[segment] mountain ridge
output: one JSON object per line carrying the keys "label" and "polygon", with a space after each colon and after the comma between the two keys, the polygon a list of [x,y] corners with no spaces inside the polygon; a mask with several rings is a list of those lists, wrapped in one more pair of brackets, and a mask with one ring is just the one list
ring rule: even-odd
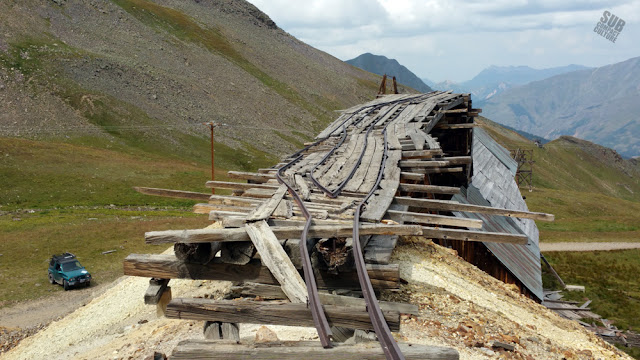
{"label": "mountain ridge", "polygon": [[353,59],[347,60],[345,62],[362,69],[378,75],[384,75],[395,76],[398,83],[409,86],[421,92],[426,93],[434,90],[426,84],[416,75],[403,65],[402,65],[395,59],[390,59],[382,55],[376,55],[369,53],[364,53]]}
{"label": "mountain ridge", "polygon": [[640,145],[637,141],[640,136],[640,122],[637,115],[640,111],[640,104],[637,100],[640,90],[640,57],[635,57],[622,62],[593,69],[586,69],[558,75],[511,89],[481,104],[485,115],[502,124],[546,138],[553,139],[563,135],[568,135],[587,140],[615,149],[624,156],[631,157],[640,155]]}

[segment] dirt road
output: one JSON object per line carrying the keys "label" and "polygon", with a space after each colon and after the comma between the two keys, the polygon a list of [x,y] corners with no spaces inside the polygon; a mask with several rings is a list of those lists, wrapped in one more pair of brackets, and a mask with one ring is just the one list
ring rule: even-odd
{"label": "dirt road", "polygon": [[640,249],[640,242],[559,242],[555,243],[540,243],[540,248],[541,252],[575,252],[598,251],[623,250],[630,249]]}

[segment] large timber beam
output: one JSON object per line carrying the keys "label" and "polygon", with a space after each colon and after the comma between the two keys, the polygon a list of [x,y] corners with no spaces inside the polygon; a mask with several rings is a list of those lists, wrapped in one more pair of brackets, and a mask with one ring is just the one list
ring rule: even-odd
{"label": "large timber beam", "polygon": [[[257,260],[253,260],[244,265],[229,264],[223,263],[217,258],[205,265],[186,262],[178,260],[174,255],[156,254],[131,254],[123,261],[124,275],[152,278],[173,279],[244,281],[274,285],[279,285],[279,283],[269,270]],[[397,288],[400,280],[399,269],[398,265],[383,265],[367,264],[367,271],[374,287],[379,289],[390,288]],[[342,272],[337,275],[330,274],[319,269],[316,273],[316,280],[320,288],[342,288],[351,289],[359,286],[356,270],[349,272]]]}
{"label": "large timber beam", "polygon": [[[178,242],[189,243],[226,241],[250,241],[250,237],[244,228],[232,228],[230,229],[203,229],[181,230],[154,231],[145,233],[145,239],[148,244],[155,244],[174,243]],[[410,225],[363,224],[362,224],[360,225],[360,235],[422,235],[420,226]],[[312,225],[309,229],[309,237],[316,238],[351,237],[354,228],[350,225]],[[302,226],[288,226],[284,227],[272,227],[271,229],[278,239],[284,239],[299,238],[303,228]]]}
{"label": "large timber beam", "polygon": [[[280,301],[222,300],[216,300],[197,298],[180,298],[173,300],[169,303],[165,314],[167,318],[226,322],[231,323],[246,323],[274,325],[299,326],[314,327],[311,311],[306,303],[292,303]],[[365,306],[358,307],[350,306],[322,305],[330,325],[367,330],[374,330]],[[387,310],[382,312],[391,331],[398,331],[400,323],[400,312]]]}
{"label": "large timber beam", "polygon": [[432,210],[449,211],[457,211],[478,213],[531,219],[545,221],[554,221],[555,216],[552,214],[515,210],[468,204],[454,203],[449,201],[429,199],[422,199],[407,197],[394,197],[394,203],[396,204]]}

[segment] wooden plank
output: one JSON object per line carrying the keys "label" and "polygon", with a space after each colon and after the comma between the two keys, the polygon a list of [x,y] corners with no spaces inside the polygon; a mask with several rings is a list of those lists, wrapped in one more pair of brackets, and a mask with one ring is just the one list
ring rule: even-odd
{"label": "wooden plank", "polygon": [[384,154],[384,138],[380,136],[376,138],[376,150],[370,163],[365,176],[357,191],[361,193],[369,193],[376,182],[380,171],[381,171],[382,162]]}
{"label": "wooden plank", "polygon": [[401,160],[398,165],[402,168],[415,168],[426,167],[424,168],[431,167],[443,167],[448,166],[451,164],[447,161],[425,160]]}
{"label": "wooden plank", "polygon": [[404,180],[419,181],[423,181],[425,180],[425,176],[424,174],[409,172],[401,172],[401,179]]}
{"label": "wooden plank", "polygon": [[244,190],[241,196],[243,197],[256,198],[266,199],[272,197],[276,189],[277,188],[270,188],[266,189],[258,188],[251,188]]}
{"label": "wooden plank", "polygon": [[358,134],[355,139],[356,143],[351,153],[345,153],[342,158],[341,166],[333,168],[331,173],[328,172],[323,179],[327,185],[328,188],[336,187],[346,179],[352,169],[356,164],[359,158],[360,153],[363,151],[365,143],[366,134]]}
{"label": "wooden plank", "polygon": [[379,184],[382,190],[376,195],[371,198],[366,205],[364,211],[361,215],[361,220],[379,222],[386,212],[396,193],[400,182],[400,170],[397,165],[401,157],[401,150],[393,150],[388,152],[388,156],[385,167],[383,180]]}
{"label": "wooden plank", "polygon": [[303,201],[307,201],[310,199],[311,193],[307,184],[303,177],[299,174],[295,174],[294,177],[295,184],[299,195]]}
{"label": "wooden plank", "polygon": [[[353,345],[349,345],[342,343],[334,343],[332,348],[323,349],[320,342],[285,342],[262,344],[254,344],[242,342],[231,342],[223,340],[188,340],[178,343],[172,354],[171,359],[180,360],[205,359],[218,360],[271,360],[275,359],[286,360],[329,360],[348,359],[371,360],[386,360],[385,356],[379,344],[375,342],[362,343]],[[398,345],[406,360],[458,360],[459,356],[456,349],[441,347],[400,343]]]}
{"label": "wooden plank", "polygon": [[[274,278],[270,271],[257,260],[253,260],[244,265],[228,264],[223,263],[217,258],[207,264],[196,264],[179,261],[174,255],[154,254],[131,254],[123,261],[124,275],[170,279],[180,278],[185,279],[239,281],[247,281],[275,285],[279,285],[278,281]],[[375,265],[367,264],[367,271],[374,287],[378,289],[391,288],[397,288],[399,284],[399,266],[395,264],[389,265]],[[360,289],[356,271],[342,272],[337,276],[329,274],[322,270],[318,270],[315,277],[319,288],[329,288]]]}
{"label": "wooden plank", "polygon": [[261,257],[261,262],[268,267],[271,272],[281,285],[283,291],[292,303],[305,303],[307,299],[307,291],[306,286],[302,278],[283,249],[275,235],[271,230],[269,226],[264,220],[246,224],[245,229],[254,245]]}
{"label": "wooden plank", "polygon": [[[152,244],[174,243],[178,242],[189,243],[212,242],[225,241],[223,242],[246,241],[250,241],[249,234],[242,228],[234,228],[230,229],[201,229],[154,231],[145,233],[145,239],[147,243]],[[363,224],[360,225],[360,235],[386,234],[405,235],[421,235],[420,226],[410,225]],[[349,237],[352,233],[354,227],[346,225],[314,225],[309,228],[309,237],[325,238],[336,237]],[[278,239],[284,239],[299,238],[303,228],[302,226],[289,226],[285,227],[272,227],[271,229]]]}
{"label": "wooden plank", "polygon": [[202,201],[207,201],[211,194],[195,192],[176,190],[165,189],[144,187],[133,187],[135,191],[148,195],[178,198],[190,199]]}
{"label": "wooden plank", "polygon": [[[248,323],[259,324],[314,327],[311,311],[306,303],[293,303],[280,301],[216,300],[197,298],[178,298],[171,301],[167,306],[166,317],[172,319],[180,319],[214,321],[237,323]],[[360,307],[329,305],[323,305],[324,310],[328,321],[331,326],[341,326],[369,330],[374,330],[365,306]],[[391,331],[399,331],[400,314],[396,311],[382,311]]]}
{"label": "wooden plank", "polygon": [[400,222],[407,222],[430,225],[439,225],[454,226],[480,229],[483,225],[483,221],[474,219],[458,218],[451,216],[447,216],[430,214],[392,210],[388,210],[387,214],[392,220]]}
{"label": "wooden plank", "polygon": [[[269,300],[277,300],[286,299],[286,296],[279,286],[255,283],[245,283],[231,288],[232,293],[237,296],[252,297],[257,297]],[[366,304],[364,299],[350,296],[346,296],[331,294],[324,292],[318,294],[322,304],[345,306],[364,307]],[[419,315],[419,308],[415,305],[406,303],[383,301],[379,301],[380,309],[390,311],[396,311],[402,314]]]}
{"label": "wooden plank", "polygon": [[441,149],[428,149],[426,150],[403,151],[402,154],[402,158],[405,159],[429,159],[442,154],[443,153]]}
{"label": "wooden plank", "polygon": [[272,215],[274,217],[284,218],[287,219],[293,217],[293,205],[291,201],[289,200],[283,199],[276,208]]}
{"label": "wooden plank", "polygon": [[257,189],[276,190],[280,185],[264,184],[252,184],[235,182],[215,181],[206,181],[206,187],[211,188],[234,189],[248,190],[249,189]]}
{"label": "wooden plank", "polygon": [[269,181],[267,180],[275,179],[275,173],[256,173],[248,172],[232,171],[228,171],[228,177],[233,179],[250,180],[259,183],[263,183]]}
{"label": "wooden plank", "polygon": [[374,158],[374,154],[377,152],[383,152],[383,145],[381,137],[379,136],[370,135],[367,140],[367,145],[363,157],[352,178],[349,180],[344,188],[345,191],[351,191],[356,192],[369,173],[368,171]]}
{"label": "wooden plank", "polygon": [[428,227],[423,227],[423,236],[427,238],[446,239],[468,241],[495,242],[500,243],[508,243],[512,244],[525,245],[528,243],[528,239],[526,235],[516,234],[499,233],[478,231],[453,229],[447,229]]}
{"label": "wooden plank", "polygon": [[258,221],[266,219],[270,217],[275,210],[278,205],[282,200],[288,189],[283,183],[276,191],[272,197],[272,198],[264,202],[247,215],[246,220],[248,222]]}
{"label": "wooden plank", "polygon": [[254,207],[258,205],[263,202],[263,199],[252,198],[236,196],[211,195],[210,195],[208,200],[209,204],[213,204],[228,205],[240,207]]}
{"label": "wooden plank", "polygon": [[429,199],[422,199],[406,197],[394,197],[394,203],[404,205],[432,210],[449,211],[461,211],[466,212],[481,213],[504,216],[522,218],[545,221],[554,221],[555,216],[552,214],[514,210],[485,206],[457,203],[453,203],[449,201]]}
{"label": "wooden plank", "polygon": [[477,126],[475,123],[469,123],[451,124],[447,124],[439,123],[433,128],[442,130],[463,129],[471,129]]}
{"label": "wooden plank", "polygon": [[415,173],[428,174],[448,173],[452,173],[463,172],[463,168],[461,167],[446,167],[444,168],[408,168],[404,169]]}
{"label": "wooden plank", "polygon": [[411,184],[399,184],[399,190],[406,192],[428,193],[439,194],[456,194],[460,193],[460,188],[454,187],[443,186],[433,185]]}
{"label": "wooden plank", "polygon": [[448,161],[450,166],[451,165],[464,165],[471,164],[472,160],[471,156],[457,156],[453,157],[444,157],[439,159],[439,160],[444,161]]}
{"label": "wooden plank", "polygon": [[250,212],[255,208],[251,207],[241,207],[228,205],[224,205],[208,204],[200,203],[193,206],[193,212],[199,214],[208,214],[212,211],[223,212],[229,212],[248,213]]}

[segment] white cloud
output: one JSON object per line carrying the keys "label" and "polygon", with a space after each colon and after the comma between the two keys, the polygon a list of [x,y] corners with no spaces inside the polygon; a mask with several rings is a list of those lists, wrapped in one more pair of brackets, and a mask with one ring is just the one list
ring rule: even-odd
{"label": "white cloud", "polygon": [[[309,44],[344,60],[369,52],[394,58],[420,76],[437,80],[452,79],[458,81],[467,80],[489,65],[527,65],[539,68],[576,64],[599,66],[640,55],[636,40],[640,38],[640,0],[572,0],[560,2],[552,0],[496,0],[492,1],[434,0],[311,0],[303,3],[290,0],[249,0],[270,16],[280,27]],[[594,33],[593,28],[604,10],[610,10],[627,22],[615,45]]]}

